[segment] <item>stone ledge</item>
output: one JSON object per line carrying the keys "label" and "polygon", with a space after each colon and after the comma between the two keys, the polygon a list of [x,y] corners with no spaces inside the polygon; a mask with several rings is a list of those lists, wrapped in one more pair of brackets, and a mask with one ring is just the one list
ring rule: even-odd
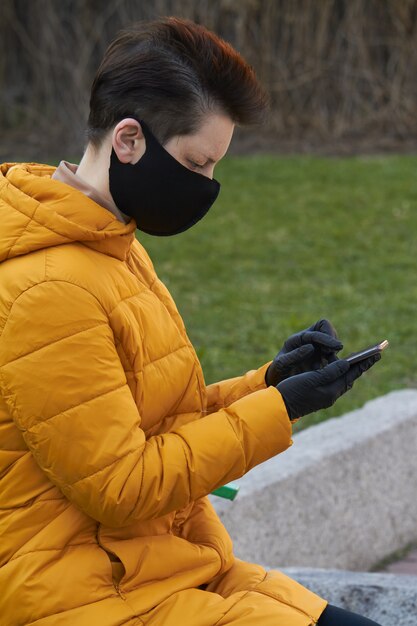
{"label": "stone ledge", "polygon": [[234,503],[212,498],[212,502],[233,538],[237,557],[256,562],[275,562],[281,567],[292,566],[369,570],[374,564],[392,553],[417,540],[417,454],[417,390],[404,390],[391,393],[368,403],[361,409],[327,421],[294,435],[294,446],[284,453],[257,467],[240,480],[240,492]]}
{"label": "stone ledge", "polygon": [[363,615],[374,620],[382,626],[417,626],[417,577],[409,576],[397,576],[390,574],[360,573],[347,571],[304,568],[284,568],[284,572],[314,592],[325,598],[332,604]]}

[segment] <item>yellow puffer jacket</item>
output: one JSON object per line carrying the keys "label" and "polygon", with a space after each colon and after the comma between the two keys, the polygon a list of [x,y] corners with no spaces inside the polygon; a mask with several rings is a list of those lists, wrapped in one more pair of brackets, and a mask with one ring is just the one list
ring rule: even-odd
{"label": "yellow puffer jacket", "polygon": [[173,300],[156,275],[149,257],[135,238],[135,222],[125,225],[82,193],[51,178],[54,168],[37,164],[0,165],[0,626],[117,626],[129,624],[207,626],[227,624],[301,626],[313,625],[327,603],[287,577],[234,559],[230,538],[205,496],[220,485],[237,478],[256,465],[286,449],[291,443],[290,425],[281,396],[275,388],[264,388],[265,366],[242,377],[206,387],[201,368]]}

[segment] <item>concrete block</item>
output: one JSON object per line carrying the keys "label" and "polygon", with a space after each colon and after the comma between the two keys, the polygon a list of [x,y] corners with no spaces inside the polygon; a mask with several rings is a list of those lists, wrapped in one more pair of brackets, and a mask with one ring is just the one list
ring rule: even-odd
{"label": "concrete block", "polygon": [[360,573],[347,571],[291,568],[285,568],[285,573],[316,593],[325,598],[333,605],[358,613],[375,621],[382,626],[417,626],[417,576],[397,576],[390,574]]}
{"label": "concrete block", "polygon": [[240,480],[240,491],[234,503],[212,497],[212,501],[233,539],[237,556],[248,561],[274,563],[279,567],[290,566],[368,570],[378,561],[417,539],[417,389],[394,392],[367,403],[363,408],[325,422],[294,435],[294,444],[289,450],[254,469]]}

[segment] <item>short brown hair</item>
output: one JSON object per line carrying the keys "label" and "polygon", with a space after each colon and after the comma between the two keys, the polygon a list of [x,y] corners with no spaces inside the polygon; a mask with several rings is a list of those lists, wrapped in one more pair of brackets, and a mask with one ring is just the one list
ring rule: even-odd
{"label": "short brown hair", "polygon": [[139,23],[121,32],[108,48],[95,77],[92,86],[87,134],[88,139],[98,148],[104,136],[119,120],[133,115],[146,123],[163,144],[173,136],[191,134],[198,129],[207,111],[219,110],[228,115],[236,124],[243,125],[261,122],[267,110],[267,96],[257,80],[254,71],[232,46],[204,27],[188,20],[171,17],[147,23]]}

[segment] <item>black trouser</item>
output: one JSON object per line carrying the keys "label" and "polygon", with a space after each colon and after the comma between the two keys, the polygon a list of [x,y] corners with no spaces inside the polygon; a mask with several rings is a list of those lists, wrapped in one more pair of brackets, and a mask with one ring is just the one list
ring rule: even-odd
{"label": "black trouser", "polygon": [[339,608],[332,605],[328,605],[319,619],[317,625],[320,626],[381,626],[373,621],[359,615]]}

